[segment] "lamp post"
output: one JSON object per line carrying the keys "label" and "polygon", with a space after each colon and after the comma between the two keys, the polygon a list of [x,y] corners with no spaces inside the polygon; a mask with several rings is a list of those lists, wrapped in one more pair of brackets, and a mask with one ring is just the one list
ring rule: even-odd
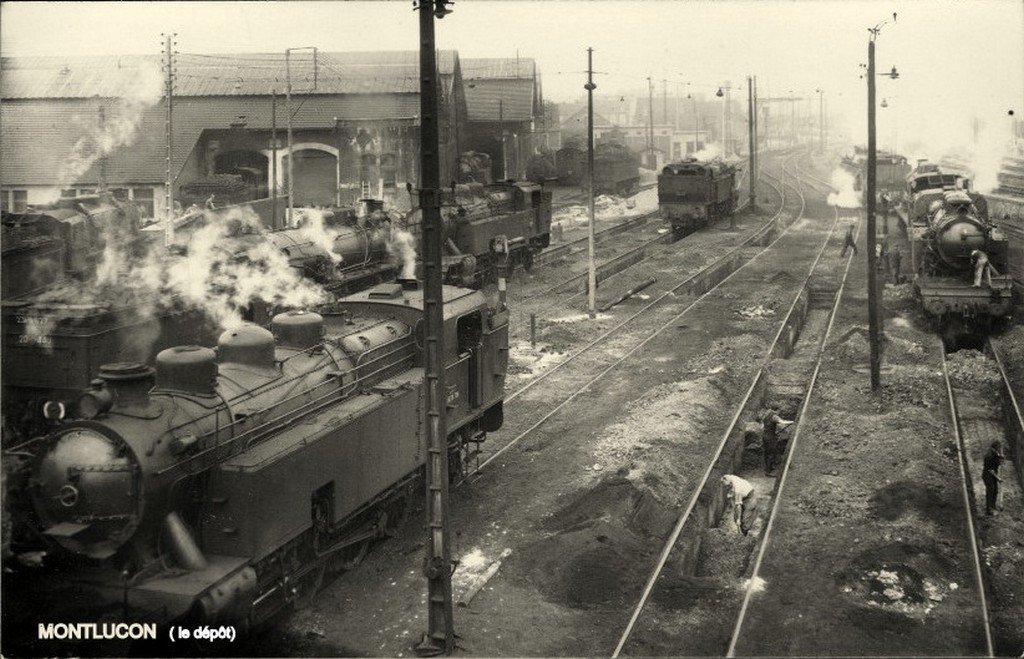
{"label": "lamp post", "polygon": [[824,112],[824,90],[819,88],[815,90],[819,97],[819,152],[823,153],[825,149]]}
{"label": "lamp post", "polygon": [[[869,30],[867,77],[868,89],[868,138],[867,199],[867,250],[870,362],[871,389],[876,392],[880,390],[880,340],[881,336],[879,303],[877,287],[876,254],[876,181],[877,157],[876,138],[875,41],[882,27],[889,21],[884,21]],[[895,79],[900,76],[894,66],[890,73],[879,74]],[[896,16],[895,12],[892,18],[895,22]]]}
{"label": "lamp post", "polygon": [[722,145],[722,155],[724,156],[726,149],[725,137],[726,133],[726,108],[723,89],[719,87],[716,93],[717,98],[722,98],[722,116],[720,141]]}

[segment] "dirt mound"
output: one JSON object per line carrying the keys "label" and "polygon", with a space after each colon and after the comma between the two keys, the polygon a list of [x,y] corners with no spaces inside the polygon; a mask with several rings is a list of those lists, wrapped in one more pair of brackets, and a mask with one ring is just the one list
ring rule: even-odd
{"label": "dirt mound", "polygon": [[745,536],[736,532],[721,528],[709,528],[704,533],[700,548],[697,569],[697,576],[718,578],[732,584],[735,579],[741,576],[746,569],[748,560],[757,540],[753,534]]}
{"label": "dirt mound", "polygon": [[998,369],[993,361],[980,351],[969,349],[964,349],[947,355],[947,368],[951,381],[955,386],[966,387],[982,384],[999,384],[1001,380]]}
{"label": "dirt mound", "polygon": [[614,475],[602,481],[593,488],[576,496],[544,522],[543,526],[551,535],[526,547],[509,559],[509,573],[530,582],[550,601],[576,609],[583,609],[613,605],[625,605],[635,597],[644,584],[646,572],[659,544],[655,539],[666,535],[673,521],[673,513],[657,502],[651,494],[642,491],[630,480]]}

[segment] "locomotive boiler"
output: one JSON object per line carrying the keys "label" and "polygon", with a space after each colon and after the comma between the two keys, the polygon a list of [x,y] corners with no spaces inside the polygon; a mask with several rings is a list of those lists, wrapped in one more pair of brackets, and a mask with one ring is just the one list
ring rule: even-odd
{"label": "locomotive boiler", "polygon": [[[326,575],[357,563],[373,540],[394,531],[425,461],[423,293],[409,284],[383,284],[329,305],[318,313],[293,311],[276,315],[268,330],[250,323],[222,332],[214,349],[190,345],[168,348],[157,355],[154,369],[138,363],[105,364],[78,402],[79,417],[16,449],[22,465],[8,480],[15,522],[15,550],[45,549],[43,568],[25,576],[45,608],[21,613],[38,622],[129,616],[134,621],[200,620],[205,622],[258,623],[317,589]],[[508,341],[508,310],[489,306],[479,291],[444,287],[444,321],[448,441],[452,476],[458,476],[487,434],[501,426]]]}
{"label": "locomotive boiler", "polygon": [[718,161],[701,162],[692,157],[682,161],[665,165],[658,177],[658,193],[659,207],[663,217],[670,222],[676,237],[682,237],[719,219],[730,216],[735,210],[737,199],[737,171],[734,166]]}

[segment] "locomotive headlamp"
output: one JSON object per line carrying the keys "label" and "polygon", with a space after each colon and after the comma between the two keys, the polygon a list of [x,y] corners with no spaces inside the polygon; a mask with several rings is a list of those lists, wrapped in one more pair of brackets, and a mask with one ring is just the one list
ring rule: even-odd
{"label": "locomotive headlamp", "polygon": [[66,411],[64,403],[57,401],[48,401],[43,404],[43,416],[48,420],[55,421],[64,419]]}

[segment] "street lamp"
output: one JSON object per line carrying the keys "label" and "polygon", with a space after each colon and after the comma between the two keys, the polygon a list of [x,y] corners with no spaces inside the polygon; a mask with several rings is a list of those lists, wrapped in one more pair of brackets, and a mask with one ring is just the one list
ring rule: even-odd
{"label": "street lamp", "polygon": [[725,95],[721,86],[719,87],[715,96],[722,99],[722,114],[721,133],[720,137],[722,158],[725,156],[726,150],[726,103],[724,97]]}
{"label": "street lamp", "polygon": [[[870,35],[868,49],[867,80],[868,90],[868,146],[867,197],[867,250],[870,362],[871,389],[877,392],[880,388],[880,313],[877,290],[876,251],[876,180],[877,170],[875,77],[875,41],[881,29],[889,21],[884,21],[869,29]],[[894,65],[891,71],[880,75],[896,79],[899,75]],[[893,13],[894,23],[897,15]]]}

